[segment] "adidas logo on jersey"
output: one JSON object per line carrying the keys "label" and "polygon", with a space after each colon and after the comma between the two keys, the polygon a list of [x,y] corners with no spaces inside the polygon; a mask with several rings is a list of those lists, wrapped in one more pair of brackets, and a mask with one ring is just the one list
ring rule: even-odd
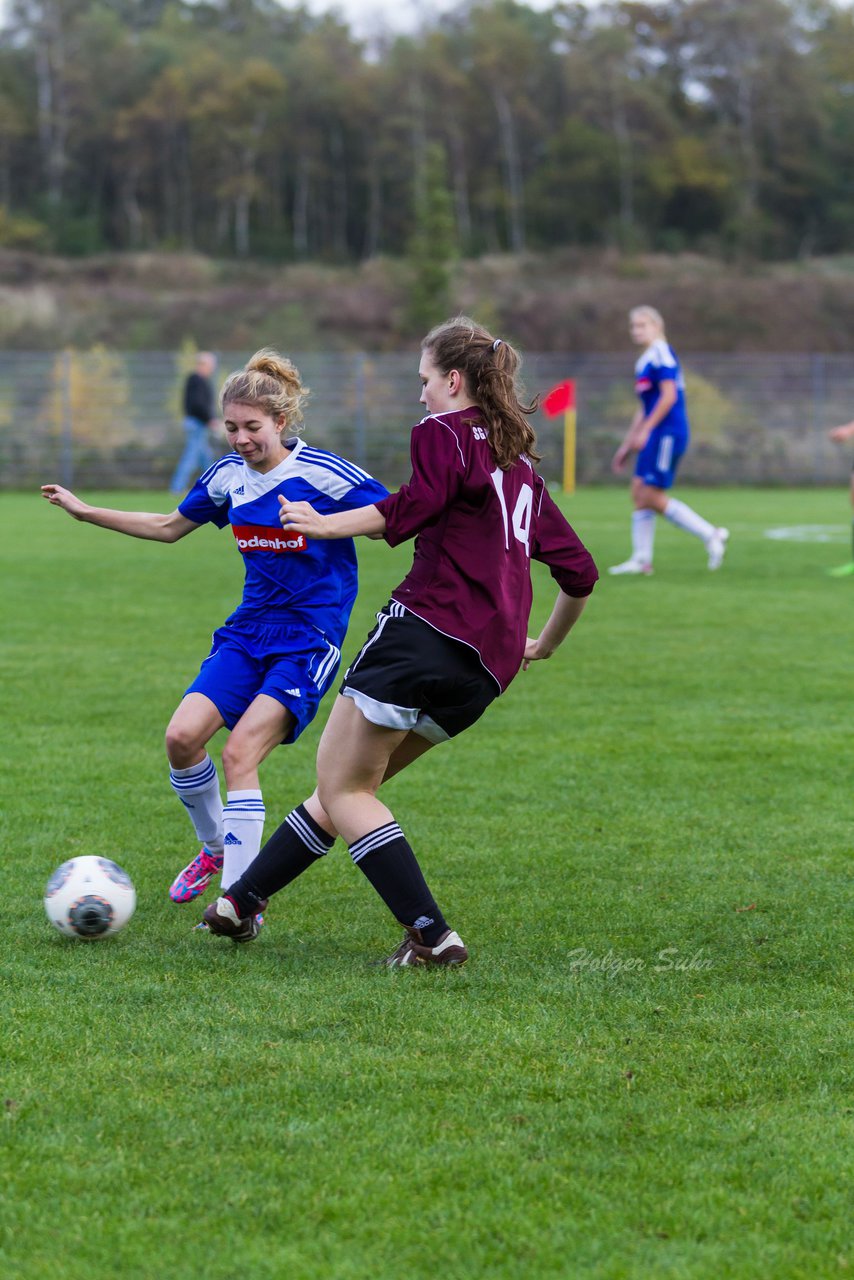
{"label": "adidas logo on jersey", "polygon": [[244,485],[239,485],[241,486],[236,487],[232,492],[234,496],[244,496]]}
{"label": "adidas logo on jersey", "polygon": [[242,846],[242,841],[231,832],[228,832],[225,837],[224,841],[224,845],[238,846]]}

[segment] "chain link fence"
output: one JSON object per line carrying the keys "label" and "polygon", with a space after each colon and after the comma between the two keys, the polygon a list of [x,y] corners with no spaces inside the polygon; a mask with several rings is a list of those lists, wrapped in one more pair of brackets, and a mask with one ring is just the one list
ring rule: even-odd
{"label": "chain link fence", "polygon": [[[80,488],[166,488],[183,445],[180,408],[187,353],[94,351],[90,352],[0,353],[0,488],[26,489],[51,480]],[[826,439],[829,427],[854,418],[854,357],[822,355],[755,355],[697,354],[683,357],[693,441],[680,473],[681,481],[703,484],[814,485],[842,483],[848,472],[848,453]],[[382,355],[316,353],[292,356],[312,394],[306,410],[306,439],[351,458],[393,488],[407,478],[409,430],[421,415],[416,358],[412,353]],[[528,394],[544,393],[568,376],[577,379],[577,474],[580,485],[615,481],[608,464],[635,410],[631,356],[528,354],[523,374]],[[563,473],[563,421],[539,414],[535,421],[546,480],[559,483]],[[242,366],[250,353],[220,352],[218,377]]]}

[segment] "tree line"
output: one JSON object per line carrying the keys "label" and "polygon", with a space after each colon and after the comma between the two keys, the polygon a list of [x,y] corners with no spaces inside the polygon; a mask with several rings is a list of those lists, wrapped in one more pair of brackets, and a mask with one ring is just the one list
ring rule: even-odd
{"label": "tree line", "polygon": [[576,244],[670,251],[688,249],[776,257],[841,252],[854,248],[854,16],[832,0],[662,0],[658,3],[557,4],[537,12],[514,0],[475,0],[426,23],[417,36],[383,35],[361,42],[341,18],[257,0],[11,0],[0,36],[0,246],[67,254],[159,249],[191,250],[219,256],[348,262],[384,254],[431,253],[430,219],[443,225],[435,251],[444,258]]}

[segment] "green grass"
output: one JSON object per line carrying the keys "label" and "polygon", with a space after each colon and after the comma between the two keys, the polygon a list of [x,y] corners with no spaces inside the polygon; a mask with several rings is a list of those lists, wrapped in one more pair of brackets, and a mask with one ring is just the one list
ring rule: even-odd
{"label": "green grass", "polygon": [[[697,1280],[837,1277],[850,1267],[850,1043],[851,665],[854,580],[830,580],[823,570],[849,555],[845,492],[684,491],[682,497],[734,532],[724,570],[710,576],[699,542],[661,526],[653,579],[602,579],[577,630],[556,657],[522,675],[474,730],[422,760],[385,792],[473,959],[461,972],[390,972],[369,966],[399,935],[342,847],[273,902],[260,941],[244,949],[191,931],[199,910],[172,906],[164,890],[194,845],[167,779],[161,733],[218,624],[239,596],[240,566],[228,535],[206,530],[173,548],[142,543],[76,524],[34,497],[5,495],[0,506],[5,613],[2,635],[4,842],[0,1275],[15,1280],[164,1277],[212,1280],[585,1277]],[[137,914],[122,935],[98,944],[73,943],[50,931],[40,897],[52,867],[79,852],[114,856],[135,878]],[[583,492],[566,507],[603,568],[628,553],[628,502],[622,490]],[[263,767],[269,828],[310,790],[319,724]],[[410,554],[364,543],[362,589],[345,653],[352,653]],[[771,542],[763,531],[795,523],[833,526],[832,543]],[[166,497],[112,494],[112,504],[167,509]],[[537,565],[537,621],[550,609],[553,584]]]}

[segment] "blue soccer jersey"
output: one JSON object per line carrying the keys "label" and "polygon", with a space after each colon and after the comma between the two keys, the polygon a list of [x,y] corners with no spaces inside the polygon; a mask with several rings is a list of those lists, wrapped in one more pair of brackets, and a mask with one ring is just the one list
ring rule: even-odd
{"label": "blue soccer jersey", "polygon": [[357,560],[353,539],[313,540],[283,530],[279,518],[279,495],[293,501],[306,501],[324,515],[374,504],[388,495],[385,487],[357,466],[332,453],[309,446],[303,439],[287,440],[288,456],[266,475],[253,471],[237,453],[224,456],[202,475],[179,506],[180,513],[196,524],[212,523],[221,528],[229,526],[244,560],[245,576],[242,602],[228,620],[229,624],[276,620],[301,621],[318,631],[336,647],[342,644],[357,591]]}
{"label": "blue soccer jersey", "polygon": [[683,378],[677,357],[664,338],[654,341],[643,353],[635,364],[635,388],[646,416],[653,410],[660,396],[662,382],[669,381],[675,383],[677,399],[662,420],[652,429],[645,444],[638,454],[634,474],[651,486],[667,490],[673,485],[679,463],[688,445],[689,433]]}
{"label": "blue soccer jersey", "polygon": [[684,380],[678,360],[672,347],[662,337],[651,344],[638,359],[635,366],[635,388],[645,415],[650,413],[659,399],[661,382],[670,381],[675,383],[677,394],[676,402],[658,425],[677,437],[682,436],[683,446],[687,441],[689,428],[686,408]]}

